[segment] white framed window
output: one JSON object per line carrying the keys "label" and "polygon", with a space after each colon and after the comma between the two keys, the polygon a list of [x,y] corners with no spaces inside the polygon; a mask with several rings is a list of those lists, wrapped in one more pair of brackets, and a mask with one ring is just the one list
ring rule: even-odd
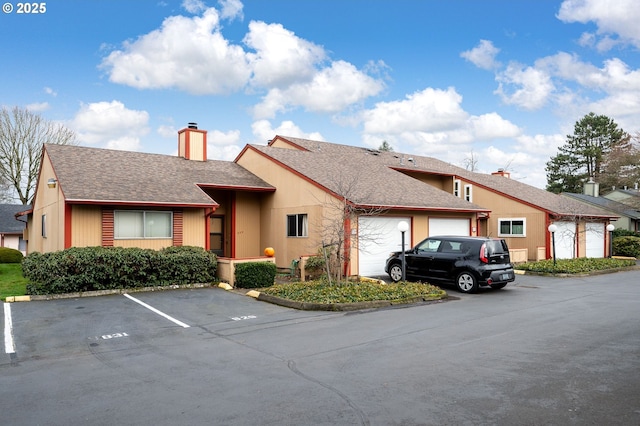
{"label": "white framed window", "polygon": [[143,211],[124,210],[120,211],[114,211],[114,239],[141,239],[164,238],[172,238],[173,220],[173,216],[172,212],[160,211]]}
{"label": "white framed window", "polygon": [[308,221],[307,214],[295,214],[293,215],[287,215],[287,237],[308,237]]}
{"label": "white framed window", "polygon": [[498,236],[505,237],[526,237],[526,218],[512,218],[508,219],[498,219]]}
{"label": "white framed window", "polygon": [[472,185],[464,185],[464,199],[469,202],[472,202]]}
{"label": "white framed window", "polygon": [[457,197],[461,197],[461,181],[457,179],[453,181],[453,195]]}

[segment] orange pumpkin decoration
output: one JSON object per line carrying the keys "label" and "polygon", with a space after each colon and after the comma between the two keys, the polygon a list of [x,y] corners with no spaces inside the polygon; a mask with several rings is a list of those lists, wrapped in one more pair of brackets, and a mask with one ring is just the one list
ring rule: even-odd
{"label": "orange pumpkin decoration", "polygon": [[269,257],[273,257],[275,255],[275,251],[272,247],[268,247],[264,249],[264,254]]}

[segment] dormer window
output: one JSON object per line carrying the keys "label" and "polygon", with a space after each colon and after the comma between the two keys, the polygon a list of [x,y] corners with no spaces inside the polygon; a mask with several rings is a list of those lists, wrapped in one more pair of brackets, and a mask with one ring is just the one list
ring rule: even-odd
{"label": "dormer window", "polygon": [[455,181],[454,179],[453,191],[453,195],[457,197],[461,197],[461,181],[457,179]]}
{"label": "dormer window", "polygon": [[469,202],[472,202],[472,185],[465,185],[464,188],[464,199]]}

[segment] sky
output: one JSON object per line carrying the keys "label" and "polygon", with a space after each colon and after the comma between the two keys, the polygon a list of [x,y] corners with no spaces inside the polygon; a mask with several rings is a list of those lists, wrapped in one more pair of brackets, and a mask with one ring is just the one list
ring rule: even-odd
{"label": "sky", "polygon": [[232,161],[246,144],[265,144],[277,134],[378,149],[385,140],[396,152],[428,156],[487,174],[505,168],[513,178],[543,189],[546,185],[545,165],[573,133],[575,122],[590,112],[608,116],[631,135],[640,130],[640,9],[634,0],[193,0],[56,0],[39,3],[3,2],[0,18],[0,107],[23,107],[75,131],[82,146],[176,155],[178,131],[192,121],[208,133],[208,157]]}

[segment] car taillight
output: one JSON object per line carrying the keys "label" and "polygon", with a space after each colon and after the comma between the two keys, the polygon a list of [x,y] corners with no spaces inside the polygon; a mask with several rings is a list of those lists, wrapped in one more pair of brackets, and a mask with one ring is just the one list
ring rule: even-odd
{"label": "car taillight", "polygon": [[483,243],[480,249],[480,255],[479,253],[480,261],[484,263],[489,263],[487,256],[487,250],[486,243]]}

